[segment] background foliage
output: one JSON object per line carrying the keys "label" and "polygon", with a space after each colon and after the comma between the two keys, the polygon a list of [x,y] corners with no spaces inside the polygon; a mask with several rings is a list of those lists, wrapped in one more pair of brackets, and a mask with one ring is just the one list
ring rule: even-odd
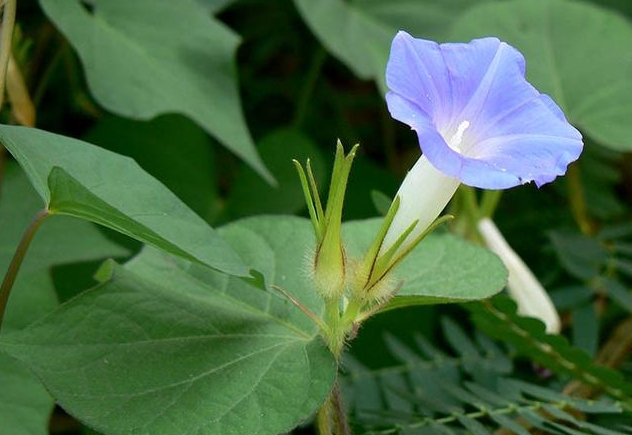
{"label": "background foliage", "polygon": [[[218,227],[244,217],[274,213],[305,215],[300,187],[290,160],[311,158],[318,179],[324,180],[332,165],[334,139],[361,144],[348,187],[345,219],[377,217],[376,191],[392,197],[401,179],[420,153],[414,135],[391,119],[384,103],[384,70],[391,38],[398,29],[439,41],[465,40],[493,34],[521,49],[527,60],[527,75],[537,88],[551,95],[585,136],[585,152],[566,177],[540,189],[527,185],[505,193],[494,218],[505,235],[549,290],[563,318],[565,338],[546,337],[539,322],[518,317],[512,304],[501,298],[484,305],[410,307],[378,315],[362,328],[345,366],[344,391],[357,433],[490,433],[502,426],[522,434],[537,428],[549,433],[625,434],[632,426],[629,354],[632,350],[632,227],[630,223],[632,122],[632,3],[626,0],[215,0],[19,0],[13,52],[34,106],[38,128],[100,146],[98,157],[64,152],[67,141],[49,134],[30,135],[15,127],[2,126],[0,137],[18,161],[38,161],[25,172],[37,180],[34,191],[14,160],[4,149],[0,155],[0,270],[4,272],[18,239],[43,200],[60,212],[93,220],[179,256],[179,260],[161,258],[147,247],[131,264],[102,268],[99,277],[118,276],[138,293],[125,293],[112,281],[98,283],[92,277],[105,257],[124,262],[140,250],[139,242],[72,217],[56,216],[42,227],[14,290],[5,326],[12,350],[0,355],[0,435],[80,434],[92,432],[57,406],[34,374],[14,358],[29,362],[42,380],[79,362],[72,360],[71,342],[92,345],[93,359],[103,365],[104,346],[124,345],[144,337],[143,320],[173,316],[173,307],[195,307],[201,271],[195,261],[243,274],[248,272],[224,250],[198,244],[216,236],[203,222]],[[150,384],[180,367],[176,362],[151,376],[137,378],[151,358],[183,358],[193,368],[223,363],[195,357],[199,343],[182,342],[179,354],[160,346],[160,340],[195,333],[203,340],[213,340],[214,322],[201,322],[193,315],[178,319],[178,329],[152,331],[145,348],[138,350],[138,365],[111,384],[98,377],[102,366],[92,365],[83,383],[56,377],[48,387],[67,406],[95,416],[87,423],[104,433],[130,433],[136,420],[123,427],[98,413],[116,406],[116,395],[78,400],[95,388],[128,388],[133,395],[159,386]],[[324,395],[333,372],[329,357],[302,316],[263,292],[250,298],[247,310],[228,296],[209,302],[257,320],[273,312],[274,321],[230,334],[285,334],[282,362],[304,353],[320,367],[309,386],[268,371],[244,371],[262,376],[262,385],[290,384],[315,396],[304,398],[305,407],[272,416],[263,433],[285,431],[306,418]],[[96,325],[83,331],[63,326],[54,316],[26,328],[67,299],[68,322],[78,322],[97,305],[105,314],[127,297],[147,310],[135,333],[105,345]],[[302,268],[303,258],[267,241],[251,241],[248,220],[219,229],[237,241],[233,249],[248,252],[248,243],[260,243],[270,254],[253,260],[270,277],[284,276],[269,260],[286,254],[286,267]],[[438,235],[456,245],[441,257],[430,243],[426,256],[481,267],[496,260],[461,247],[453,236]],[[458,275],[443,282],[421,270],[409,290],[416,295],[457,288]],[[3,124],[23,123],[29,105],[12,95],[0,114]],[[218,433],[249,433],[257,428],[254,415],[240,428],[238,409],[217,424]],[[166,203],[181,221],[177,228],[153,212],[152,205]],[[95,172],[90,159],[113,159],[110,174]],[[100,183],[113,177],[131,188],[122,195]],[[176,270],[152,289],[146,287],[162,267]],[[190,395],[223,378],[217,375],[192,384]],[[244,363],[256,368],[271,362],[265,351]],[[219,277],[203,276],[208,285],[225,292],[227,286]],[[102,300],[101,290],[122,291],[121,299]],[[236,293],[257,285],[233,279]],[[171,434],[167,418],[151,430]],[[147,172],[164,184],[147,189]],[[230,384],[244,389],[254,381],[245,377]],[[188,289],[172,296],[162,287],[170,286]],[[291,227],[301,241],[310,239],[305,231]],[[116,327],[122,321],[104,316],[102,321]],[[134,158],[137,165],[103,149]],[[166,396],[151,396],[158,408]],[[265,387],[255,401],[267,400]],[[145,418],[140,404],[134,418]],[[362,236],[354,234],[354,243],[362,245]],[[311,433],[309,424],[295,432]],[[276,232],[271,224],[261,232]]]}

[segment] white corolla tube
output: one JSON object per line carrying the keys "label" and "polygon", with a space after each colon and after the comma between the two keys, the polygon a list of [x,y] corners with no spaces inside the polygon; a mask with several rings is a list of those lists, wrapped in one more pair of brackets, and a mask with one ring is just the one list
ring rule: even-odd
{"label": "white corolla tube", "polygon": [[497,227],[491,219],[486,218],[479,220],[478,229],[488,248],[501,258],[509,272],[507,288],[510,295],[517,303],[519,314],[540,319],[546,326],[547,333],[556,334],[560,332],[561,324],[559,316],[547,292],[529,268],[509,245]]}

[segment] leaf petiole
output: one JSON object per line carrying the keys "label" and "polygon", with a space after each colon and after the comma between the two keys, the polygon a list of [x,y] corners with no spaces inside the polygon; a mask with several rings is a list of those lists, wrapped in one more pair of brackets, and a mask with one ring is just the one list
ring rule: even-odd
{"label": "leaf petiole", "polygon": [[9,265],[9,267],[0,288],[0,330],[1,332],[4,317],[10,293],[23,261],[33,238],[37,230],[46,217],[52,215],[48,209],[44,209],[39,212],[28,226],[19,243]]}

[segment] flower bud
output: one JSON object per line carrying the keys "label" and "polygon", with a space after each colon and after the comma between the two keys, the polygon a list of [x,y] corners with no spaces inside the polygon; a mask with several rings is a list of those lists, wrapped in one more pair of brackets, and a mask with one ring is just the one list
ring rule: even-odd
{"label": "flower bud", "polygon": [[559,316],[553,304],[546,291],[530,269],[509,245],[491,219],[485,218],[479,221],[477,226],[480,233],[489,249],[499,256],[509,271],[507,288],[510,295],[517,303],[519,314],[540,319],[546,326],[547,333],[555,334],[560,332],[561,324]]}
{"label": "flower bud", "polygon": [[354,146],[346,157],[342,145],[338,140],[327,202],[325,211],[323,210],[315,180],[308,160],[306,165],[307,175],[299,163],[294,161],[300,177],[307,205],[317,241],[317,245],[313,265],[313,275],[317,291],[326,299],[333,300],[341,297],[344,293],[346,280],[346,258],[341,236],[343,203],[348,179],[351,167],[358,145]]}

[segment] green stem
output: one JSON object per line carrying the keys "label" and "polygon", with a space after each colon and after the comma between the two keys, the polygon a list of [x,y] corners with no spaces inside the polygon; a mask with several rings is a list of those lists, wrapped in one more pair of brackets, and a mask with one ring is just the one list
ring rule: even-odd
{"label": "green stem", "polygon": [[66,41],[63,41],[46,67],[39,80],[33,94],[33,103],[36,108],[39,107],[45,94],[51,79],[55,71],[60,65],[63,57],[68,47]]}
{"label": "green stem", "polygon": [[1,286],[0,287],[0,332],[1,330],[5,312],[9,298],[10,293],[21,265],[32,240],[37,230],[41,224],[50,214],[49,210],[45,209],[37,214],[24,233],[17,247]]}
{"label": "green stem", "polygon": [[316,422],[317,430],[319,435],[351,435],[352,433],[347,418],[343,398],[339,386],[338,380],[336,380],[329,396],[317,413]]}
{"label": "green stem", "polygon": [[307,111],[311,101],[312,95],[322,68],[327,57],[327,51],[321,46],[314,52],[310,66],[306,76],[306,80],[299,96],[293,123],[295,127],[300,128],[305,119]]}
{"label": "green stem", "polygon": [[594,225],[588,214],[579,166],[576,163],[569,166],[566,177],[567,179],[570,204],[573,217],[583,234],[591,235],[594,231]]}
{"label": "green stem", "polygon": [[385,105],[382,105],[381,116],[382,130],[383,134],[382,137],[382,142],[388,168],[392,171],[399,174],[401,169],[400,167],[396,144],[396,132],[395,127],[396,123],[394,123],[392,118]]}
{"label": "green stem", "polygon": [[502,190],[485,190],[481,201],[480,210],[481,214],[481,218],[485,217],[492,218],[495,211],[497,207],[503,192]]}
{"label": "green stem", "polygon": [[6,164],[7,154],[6,150],[4,146],[0,144],[0,201],[2,198],[2,188],[5,171]]}
{"label": "green stem", "polygon": [[475,189],[469,186],[461,185],[459,188],[460,195],[462,199],[463,211],[466,213],[469,226],[468,236],[472,237],[476,242],[481,242],[477,229],[478,220],[483,216],[479,207]]}
{"label": "green stem", "polygon": [[6,83],[6,74],[12,46],[12,38],[15,20],[16,10],[16,0],[6,0],[4,6],[2,20],[2,28],[0,31],[0,108],[3,106]]}

